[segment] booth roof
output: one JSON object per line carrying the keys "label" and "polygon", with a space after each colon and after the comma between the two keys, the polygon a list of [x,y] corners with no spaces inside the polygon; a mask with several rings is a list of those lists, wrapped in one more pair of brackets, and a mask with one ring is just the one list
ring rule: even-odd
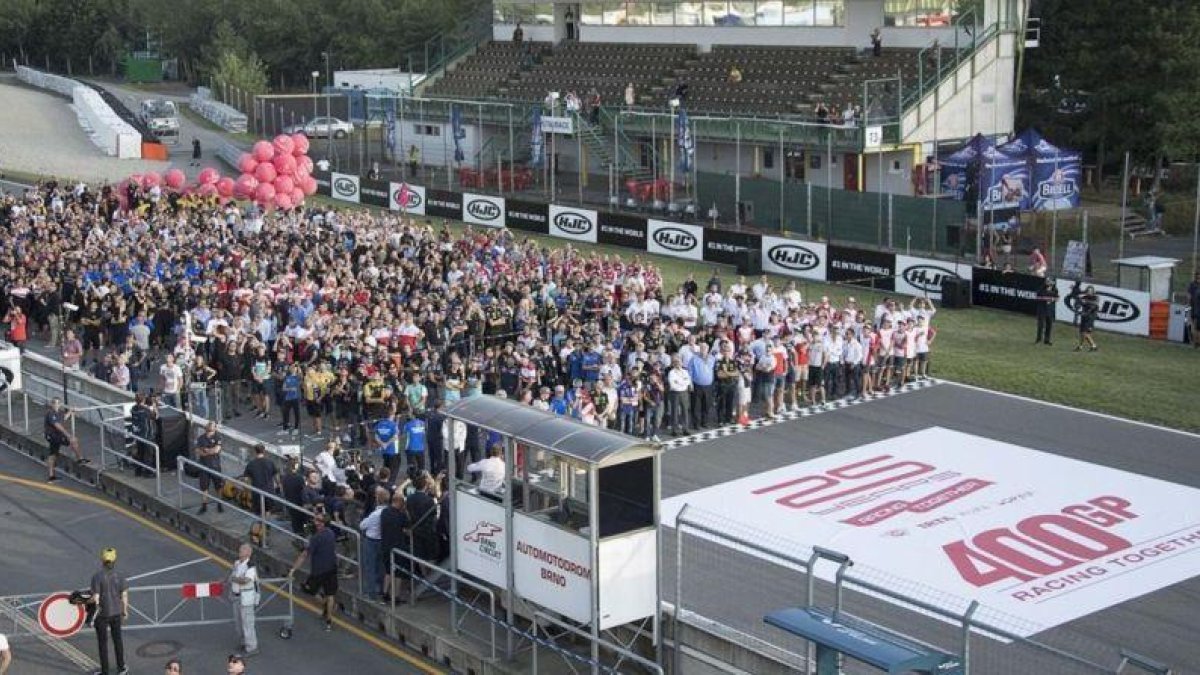
{"label": "booth roof", "polygon": [[601,464],[607,459],[632,448],[646,448],[648,444],[640,439],[620,433],[600,428],[534,408],[513,400],[484,395],[463,399],[447,405],[444,412],[448,417],[516,438],[590,464]]}

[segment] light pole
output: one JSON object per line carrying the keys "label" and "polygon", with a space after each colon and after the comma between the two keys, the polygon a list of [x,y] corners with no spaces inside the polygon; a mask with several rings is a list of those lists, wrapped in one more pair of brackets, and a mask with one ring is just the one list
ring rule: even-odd
{"label": "light pole", "polygon": [[[329,51],[323,51],[322,56],[324,60],[326,68],[326,78],[327,86],[332,87],[331,59],[331,55]],[[333,158],[333,133],[331,124],[327,120],[326,124],[327,142],[327,160]],[[326,118],[331,117],[331,110],[330,95],[326,94]]]}
{"label": "light pole", "polygon": [[670,211],[674,205],[675,173],[676,117],[680,102],[679,98],[673,98],[669,100],[671,123],[670,148],[669,156],[670,162],[667,211]]}
{"label": "light pole", "polygon": [[311,71],[313,100],[313,112],[312,119],[314,122],[318,114],[317,107],[318,103],[317,90],[317,83],[320,76],[320,71],[316,70]]}
{"label": "light pole", "polygon": [[[556,145],[556,138],[557,134],[552,129],[551,136],[551,140],[550,159],[549,163],[550,169],[550,202],[556,201],[556,178],[557,168]],[[549,93],[551,101],[551,117],[556,117],[557,103],[561,94],[555,90]]]}

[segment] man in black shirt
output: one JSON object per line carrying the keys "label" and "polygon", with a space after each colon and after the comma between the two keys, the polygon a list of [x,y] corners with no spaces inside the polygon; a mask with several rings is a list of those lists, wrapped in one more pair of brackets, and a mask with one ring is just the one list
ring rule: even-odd
{"label": "man in black shirt", "polygon": [[310,574],[305,586],[306,590],[314,594],[320,592],[324,597],[324,606],[322,615],[325,631],[332,631],[332,618],[338,589],[337,546],[335,532],[327,526],[327,516],[318,513],[314,518],[315,532],[310,538],[305,549],[300,552],[289,571],[290,578],[306,559],[310,562]]}
{"label": "man in black shirt", "polygon": [[[217,433],[217,426],[215,422],[209,422],[204,433],[195,440],[195,450],[198,462],[202,467],[199,473],[199,488],[202,493],[202,504],[199,510],[199,514],[205,514],[207,510],[209,496],[208,492],[211,486],[218,498],[224,485],[224,477],[221,471],[221,440]],[[223,512],[223,504],[218,499],[217,508],[219,512]]]}
{"label": "man in black shirt", "polygon": [[445,415],[441,412],[442,400],[433,400],[426,414],[426,440],[430,461],[430,469],[435,475],[441,472],[447,465],[447,460],[443,434]]}
{"label": "man in black shirt", "polygon": [[64,407],[59,399],[53,399],[44,419],[44,433],[48,446],[47,465],[49,474],[47,482],[53,482],[58,480],[56,473],[56,464],[62,446],[69,446],[75,455],[77,462],[83,464],[89,462],[81,456],[77,437],[71,435],[65,426],[66,421],[73,417],[73,411]]}
{"label": "man in black shirt", "polygon": [[1038,290],[1036,298],[1037,302],[1037,333],[1035,339],[1035,344],[1042,342],[1047,345],[1051,345],[1051,334],[1055,318],[1056,308],[1060,295],[1056,285],[1052,278],[1047,277],[1044,286]]}
{"label": "man in black shirt", "polygon": [[[255,458],[246,464],[243,476],[248,479],[252,487],[265,493],[276,494],[280,491],[280,481],[277,468],[274,462],[266,456],[266,446],[261,443],[254,446]],[[254,513],[265,514],[263,507],[264,497],[256,492],[253,496]]]}
{"label": "man in black shirt", "polygon": [[124,675],[128,673],[125,663],[121,626],[123,620],[128,618],[128,584],[126,579],[114,570],[118,552],[112,547],[103,550],[101,554],[102,568],[93,575],[90,584],[92,595],[89,603],[97,605],[93,622],[97,634],[100,666],[99,673],[106,675],[110,673],[108,655],[108,637],[111,633],[117,668],[115,672],[119,675]]}
{"label": "man in black shirt", "polygon": [[[289,505],[300,505],[303,500],[305,481],[300,469],[299,457],[290,457],[289,462],[289,468],[280,481],[282,495]],[[293,532],[300,535],[303,531],[306,520],[305,514],[296,507],[289,506],[288,512]]]}

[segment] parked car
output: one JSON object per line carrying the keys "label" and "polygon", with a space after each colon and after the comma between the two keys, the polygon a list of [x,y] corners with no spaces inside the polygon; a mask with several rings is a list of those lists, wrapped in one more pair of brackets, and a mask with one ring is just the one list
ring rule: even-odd
{"label": "parked car", "polygon": [[331,136],[336,139],[344,138],[354,132],[354,124],[332,117],[317,117],[304,123],[287,127],[284,132],[291,134],[301,133],[310,138],[324,138]]}

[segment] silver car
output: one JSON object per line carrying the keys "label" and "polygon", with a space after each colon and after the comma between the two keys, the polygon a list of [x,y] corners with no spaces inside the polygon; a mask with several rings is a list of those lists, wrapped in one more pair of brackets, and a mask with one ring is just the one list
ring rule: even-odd
{"label": "silver car", "polygon": [[354,132],[354,124],[332,117],[317,117],[304,123],[287,127],[284,132],[291,134],[301,133],[310,138],[325,138],[331,136],[336,139],[345,138]]}

